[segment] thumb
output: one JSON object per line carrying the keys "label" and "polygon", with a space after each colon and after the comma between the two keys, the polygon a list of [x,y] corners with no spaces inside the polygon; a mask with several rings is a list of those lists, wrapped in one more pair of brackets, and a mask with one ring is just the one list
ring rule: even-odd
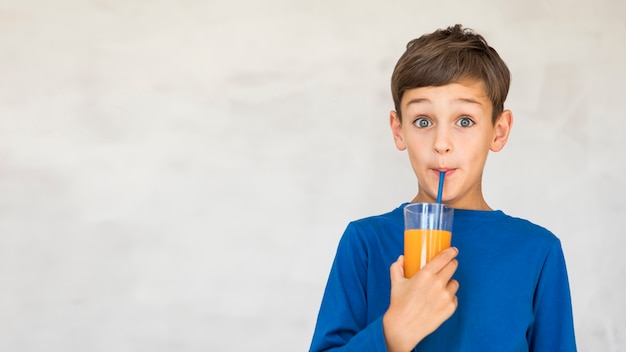
{"label": "thumb", "polygon": [[392,282],[399,280],[404,278],[404,256],[400,255],[396,261],[391,265],[390,270],[390,277]]}

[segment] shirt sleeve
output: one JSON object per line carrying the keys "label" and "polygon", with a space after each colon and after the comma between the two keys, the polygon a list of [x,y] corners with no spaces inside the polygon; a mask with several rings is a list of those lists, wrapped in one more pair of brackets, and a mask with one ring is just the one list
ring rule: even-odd
{"label": "shirt sleeve", "polygon": [[529,332],[529,346],[531,352],[556,352],[561,351],[568,352],[576,350],[570,290],[565,261],[560,241],[556,240],[548,253],[540,275],[535,294],[533,305],[535,320]]}
{"label": "shirt sleeve", "polygon": [[382,316],[375,319],[367,324],[367,296],[366,292],[367,276],[367,246],[359,236],[355,226],[349,224],[340,241],[334,261],[331,269],[319,312],[310,350],[311,352],[326,351],[344,352],[359,351],[387,352],[386,345],[384,338],[382,323]]}

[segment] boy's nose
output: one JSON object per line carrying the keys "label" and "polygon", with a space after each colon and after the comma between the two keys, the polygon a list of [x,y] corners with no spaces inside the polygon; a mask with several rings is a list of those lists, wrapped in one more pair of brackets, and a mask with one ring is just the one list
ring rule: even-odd
{"label": "boy's nose", "polygon": [[435,147],[435,151],[439,154],[446,154],[451,152],[452,150],[453,149],[449,146],[440,145],[436,145]]}
{"label": "boy's nose", "polygon": [[437,131],[437,132],[433,146],[436,153],[440,154],[444,154],[449,153],[453,150],[452,144],[449,138],[447,131],[443,130],[442,130]]}

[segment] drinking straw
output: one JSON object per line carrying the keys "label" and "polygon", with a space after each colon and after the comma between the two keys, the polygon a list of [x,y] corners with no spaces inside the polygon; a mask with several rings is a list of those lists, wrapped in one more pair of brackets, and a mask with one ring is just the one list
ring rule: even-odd
{"label": "drinking straw", "polygon": [[440,204],[442,200],[443,184],[444,186],[445,171],[441,171],[440,174],[439,184],[438,189],[438,193],[436,202]]}

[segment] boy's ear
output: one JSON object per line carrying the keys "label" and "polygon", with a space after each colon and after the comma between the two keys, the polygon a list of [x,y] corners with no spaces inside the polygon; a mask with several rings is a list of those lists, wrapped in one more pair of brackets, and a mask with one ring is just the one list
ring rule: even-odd
{"label": "boy's ear", "polygon": [[498,152],[503,149],[508,139],[513,123],[513,116],[511,110],[504,110],[499,117],[496,122],[494,126],[494,136],[493,140],[491,144],[490,150],[494,152]]}
{"label": "boy's ear", "polygon": [[391,110],[390,115],[390,125],[395,144],[398,150],[403,151],[406,149],[406,144],[403,137],[401,121],[396,111]]}

